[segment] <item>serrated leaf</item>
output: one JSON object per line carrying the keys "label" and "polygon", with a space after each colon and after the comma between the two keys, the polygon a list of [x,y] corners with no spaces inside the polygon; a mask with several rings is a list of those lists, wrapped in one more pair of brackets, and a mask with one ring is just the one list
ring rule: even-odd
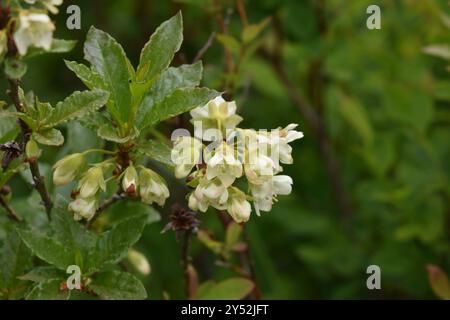
{"label": "serrated leaf", "polygon": [[68,97],[63,101],[59,102],[53,110],[49,118],[45,122],[43,126],[45,128],[51,128],[59,124],[82,117],[104,106],[108,100],[109,93],[103,90],[98,90],[96,89],[92,91],[82,91],[84,92],[77,91]]}
{"label": "serrated leaf", "polygon": [[136,82],[146,82],[151,81],[161,72],[167,68],[172,60],[175,53],[180,49],[183,38],[183,25],[181,12],[178,12],[176,15],[161,24],[152,35],[142,50],[140,57],[140,62],[136,74]]}
{"label": "serrated leaf", "polygon": [[28,295],[26,296],[26,300],[68,300],[70,297],[70,290],[60,290],[60,284],[65,280],[59,279],[53,279],[51,280],[44,281],[35,285]]}
{"label": "serrated leaf", "polygon": [[125,52],[118,42],[108,34],[91,26],[88,33],[84,48],[85,58],[90,62],[106,84],[111,94],[114,104],[108,104],[108,108],[115,119],[121,124],[126,123],[131,117],[131,104],[132,100],[130,86],[131,76],[128,69],[128,61]]}
{"label": "serrated leaf", "polygon": [[74,61],[69,61],[65,60],[66,66],[73,72],[74,72],[77,77],[91,90],[96,88],[99,89],[106,90],[108,89],[101,76],[95,71],[83,64],[78,63]]}
{"label": "serrated leaf", "polygon": [[33,137],[38,143],[46,145],[55,146],[59,146],[63,144],[64,142],[64,138],[62,134],[59,130],[53,128],[53,129],[46,130],[41,132],[35,132],[33,133]]}
{"label": "serrated leaf", "polygon": [[2,249],[1,266],[3,285],[6,288],[13,288],[18,281],[17,277],[23,274],[30,266],[32,257],[31,252],[28,248],[23,242],[16,231],[12,231],[5,243]]}
{"label": "serrated leaf", "polygon": [[27,246],[36,256],[50,264],[60,269],[65,271],[68,266],[74,264],[74,256],[69,252],[68,252],[64,246],[55,240],[46,236],[40,235],[33,231],[19,230],[19,234],[22,239]]}
{"label": "serrated leaf", "polygon": [[139,215],[122,221],[111,229],[102,234],[99,239],[97,244],[95,256],[97,266],[100,266],[106,263],[116,263],[125,257],[130,247],[138,241],[141,236],[147,220],[147,215]]}
{"label": "serrated leaf", "polygon": [[38,266],[33,269],[29,272],[23,275],[18,277],[19,279],[28,281],[37,282],[41,282],[56,279],[61,279],[65,274],[63,273],[59,270],[53,267],[49,266]]}
{"label": "serrated leaf", "polygon": [[197,298],[203,300],[239,300],[244,298],[251,293],[254,288],[254,284],[251,280],[244,278],[232,278],[221,282],[213,286],[208,287],[209,290],[203,290],[202,295]]}
{"label": "serrated leaf", "polygon": [[88,286],[92,290],[100,296],[100,298],[111,300],[141,300],[147,297],[146,291],[142,283],[135,277],[131,274],[117,271],[107,271],[98,274]]}
{"label": "serrated leaf", "polygon": [[149,140],[139,145],[139,150],[152,159],[162,163],[169,166],[173,166],[174,165],[171,159],[171,148],[166,144],[159,141],[153,140]]}
{"label": "serrated leaf", "polygon": [[97,132],[98,136],[106,140],[111,141],[122,144],[134,139],[139,136],[139,130],[135,127],[133,127],[133,129],[131,133],[126,136],[121,136],[118,130],[118,128],[113,127],[110,123],[106,123],[99,128]]}
{"label": "serrated leaf", "polygon": [[203,69],[202,63],[200,61],[191,65],[183,65],[179,67],[171,67],[164,71],[155,81],[144,97],[139,107],[137,119],[138,123],[142,121],[146,112],[147,112],[157,103],[162,101],[167,96],[173,93],[176,89],[185,88],[192,88],[199,85],[202,77]]}
{"label": "serrated leaf", "polygon": [[156,104],[147,112],[143,116],[141,127],[144,128],[148,126],[152,126],[162,121],[186,112],[192,109],[205,104],[219,95],[219,92],[206,88],[188,88],[184,89],[178,89],[164,99],[160,102]]}

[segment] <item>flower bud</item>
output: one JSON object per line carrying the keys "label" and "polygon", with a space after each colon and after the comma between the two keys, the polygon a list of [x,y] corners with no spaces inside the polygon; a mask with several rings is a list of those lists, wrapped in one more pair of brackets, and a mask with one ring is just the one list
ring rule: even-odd
{"label": "flower bud", "polygon": [[84,156],[80,153],[75,153],[64,158],[58,161],[54,166],[53,181],[55,186],[60,186],[65,185],[71,182],[75,178],[84,162]]}
{"label": "flower bud", "polygon": [[79,220],[83,219],[90,220],[95,215],[97,208],[97,201],[95,197],[84,199],[86,198],[78,198],[70,203],[68,207],[68,209],[74,212],[74,219],[78,221]]}
{"label": "flower bud", "polygon": [[146,168],[140,169],[140,194],[142,202],[149,204],[155,202],[162,207],[170,194],[165,182],[163,178],[155,172]]}
{"label": "flower bud", "polygon": [[35,159],[39,158],[42,152],[35,140],[31,139],[27,142],[26,146],[26,150],[25,148],[27,158],[31,159]]}
{"label": "flower bud", "polygon": [[130,164],[124,172],[122,180],[122,187],[124,191],[128,194],[132,196],[136,195],[138,184],[138,175],[136,170],[134,166]]}
{"label": "flower bud", "polygon": [[151,271],[151,267],[146,257],[141,253],[133,249],[130,249],[128,253],[128,259],[131,264],[142,274],[146,276],[148,276],[149,275]]}
{"label": "flower bud", "polygon": [[199,163],[200,158],[203,145],[200,141],[194,138],[190,137],[183,136],[178,138],[175,142],[174,147],[171,153],[171,159],[175,166],[175,177],[179,179],[184,178],[189,174],[195,165]]}
{"label": "flower bud", "polygon": [[248,221],[250,217],[251,211],[251,207],[250,203],[246,199],[245,193],[234,187],[229,188],[229,194],[230,194],[228,202],[227,210],[236,223],[240,223]]}
{"label": "flower bud", "polygon": [[90,168],[79,182],[79,196],[82,198],[89,198],[94,197],[99,189],[105,191],[106,186],[103,175],[103,169],[99,166],[95,166]]}

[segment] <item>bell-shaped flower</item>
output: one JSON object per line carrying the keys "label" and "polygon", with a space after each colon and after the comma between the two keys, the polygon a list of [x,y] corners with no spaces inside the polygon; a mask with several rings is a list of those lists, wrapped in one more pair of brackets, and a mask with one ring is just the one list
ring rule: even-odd
{"label": "bell-shaped flower", "polygon": [[207,179],[201,179],[199,184],[189,199],[190,208],[196,211],[198,210],[204,212],[207,210],[210,205],[214,207],[219,210],[225,210],[228,198],[228,194],[227,187],[218,179],[209,180]]}
{"label": "bell-shaped flower", "polygon": [[78,198],[71,202],[70,203],[68,207],[68,209],[74,213],[74,219],[78,221],[82,219],[90,220],[95,215],[98,205],[98,203],[96,197],[85,198],[77,197]]}
{"label": "bell-shaped flower", "polygon": [[175,166],[175,177],[180,179],[187,177],[194,167],[200,161],[203,145],[198,139],[185,136],[181,136],[175,141],[174,146],[171,152],[171,159]]}
{"label": "bell-shaped flower", "polygon": [[272,158],[262,153],[257,150],[252,151],[254,152],[249,152],[247,156],[245,165],[244,166],[245,174],[247,178],[250,183],[259,185],[267,181],[271,180],[273,176],[276,172],[276,165],[272,159]]}
{"label": "bell-shaped flower", "polygon": [[122,189],[128,194],[132,196],[136,194],[138,186],[138,175],[136,170],[134,166],[133,165],[129,165],[125,170],[123,174],[122,181]]}
{"label": "bell-shaped flower", "polygon": [[288,144],[296,140],[303,138],[303,133],[298,131],[294,130],[299,124],[290,124],[283,129],[279,131],[279,135],[280,139],[279,144],[279,158],[281,163],[286,164],[293,164],[293,159],[291,154],[292,152],[292,147]]}
{"label": "bell-shaped flower", "polygon": [[230,186],[235,180],[237,178],[241,177],[243,173],[242,164],[238,158],[235,151],[233,146],[229,146],[226,142],[223,142],[214,150],[205,153],[205,161],[207,165],[206,171],[206,175],[207,179],[211,180],[217,177],[223,184],[226,187]]}
{"label": "bell-shaped flower", "polygon": [[95,166],[90,168],[80,180],[78,184],[79,194],[80,198],[90,198],[95,196],[99,189],[106,191],[106,184],[104,179],[102,167],[100,166]]}
{"label": "bell-shaped flower", "polygon": [[44,13],[24,10],[21,10],[19,16],[19,27],[14,33],[13,37],[20,55],[25,55],[27,52],[29,47],[43,48],[45,50],[50,50],[52,42],[53,34],[55,27],[48,15]]}
{"label": "bell-shaped flower", "polygon": [[251,211],[251,206],[247,199],[246,194],[240,190],[234,187],[229,187],[229,197],[227,205],[227,210],[228,212],[236,223],[240,223],[248,221],[250,217]]}
{"label": "bell-shaped flower", "polygon": [[250,189],[256,213],[260,216],[260,211],[268,212],[271,211],[274,201],[276,201],[278,195],[289,195],[292,191],[292,186],[293,182],[292,178],[286,175],[278,175],[273,177],[269,180],[262,184],[250,184]]}
{"label": "bell-shaped flower", "polygon": [[60,186],[65,185],[69,183],[74,180],[80,169],[84,163],[84,158],[83,154],[79,153],[74,153],[76,154],[69,155],[58,161],[56,163],[53,167],[54,171],[53,176],[53,182],[55,186]]}
{"label": "bell-shaped flower", "polygon": [[147,168],[140,169],[140,177],[139,175],[140,183],[140,194],[142,202],[149,204],[155,202],[162,207],[170,194],[166,184],[163,178],[155,172]]}
{"label": "bell-shaped flower", "polygon": [[204,106],[193,109],[190,113],[192,118],[191,121],[195,128],[195,136],[200,139],[210,141],[212,137],[208,134],[208,130],[214,129],[218,130],[219,137],[214,137],[217,139],[224,136],[227,130],[233,129],[244,119],[236,114],[236,104],[234,101],[230,102],[226,101],[220,96],[208,102],[205,106]]}

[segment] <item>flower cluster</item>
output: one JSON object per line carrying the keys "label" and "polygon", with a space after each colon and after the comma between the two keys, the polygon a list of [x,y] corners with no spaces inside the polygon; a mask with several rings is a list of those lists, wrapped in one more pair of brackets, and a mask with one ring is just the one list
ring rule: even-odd
{"label": "flower cluster", "polygon": [[[53,39],[53,33],[55,29],[54,24],[50,18],[48,12],[55,14],[59,13],[57,7],[62,4],[63,0],[23,0],[29,7],[18,10],[14,16],[10,16],[9,8],[3,9],[0,15],[0,20],[4,20],[2,23],[2,30],[0,30],[0,57],[3,57],[7,51],[7,27],[11,25],[15,28],[12,33],[13,37],[18,53],[22,56],[26,55],[30,47],[41,48],[48,51],[51,47]],[[7,23],[14,20],[13,24]]]}
{"label": "flower cluster", "polygon": [[[163,178],[151,169],[141,166],[136,169],[132,163],[121,173],[105,180],[105,176],[113,166],[112,159],[93,165],[82,174],[79,180],[76,188],[72,194],[75,199],[69,204],[69,208],[74,214],[75,221],[83,219],[89,220],[93,218],[99,206],[99,200],[101,192],[106,192],[106,182],[112,178],[121,183],[121,189],[125,195],[134,198],[139,196],[142,202],[148,204],[156,203],[162,207],[169,196],[169,191]],[[65,185],[75,180],[79,175],[85,165],[85,152],[70,155],[58,161],[54,166],[53,181],[56,186],[60,186]]]}
{"label": "flower cluster", "polygon": [[[243,119],[236,114],[236,102],[227,102],[221,96],[206,104],[191,111],[191,121],[194,125],[195,137],[181,136],[176,138],[172,152],[172,160],[175,165],[175,174],[178,179],[188,177],[188,185],[196,189],[188,195],[188,205],[192,210],[204,212],[211,206],[219,210],[226,210],[237,223],[248,221],[251,213],[251,201],[258,216],[261,211],[269,212],[278,195],[287,195],[291,193],[293,181],[291,177],[278,174],[283,171],[281,164],[293,164],[291,142],[303,137],[302,133],[295,130],[297,124],[291,124],[286,127],[269,131],[258,131],[236,127]],[[242,180],[246,180],[248,192],[242,191],[238,186]],[[201,141],[213,141],[207,147]]]}

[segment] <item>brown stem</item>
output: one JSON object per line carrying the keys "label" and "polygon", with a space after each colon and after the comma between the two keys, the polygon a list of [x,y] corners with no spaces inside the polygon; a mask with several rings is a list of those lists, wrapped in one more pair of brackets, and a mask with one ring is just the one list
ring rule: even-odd
{"label": "brown stem", "polygon": [[1,195],[0,197],[0,205],[6,210],[7,216],[7,217],[13,221],[18,222],[22,222],[22,220],[16,213],[13,208],[9,206],[9,205]]}
{"label": "brown stem", "polygon": [[191,232],[190,230],[186,230],[183,235],[182,239],[181,248],[181,256],[184,275],[185,281],[185,285],[186,295],[187,299],[192,299],[195,294],[192,289],[193,287],[191,273],[189,269],[189,264],[190,266],[189,259],[189,244],[190,240]]}
{"label": "brown stem", "polygon": [[243,4],[243,0],[236,0],[236,4],[239,15],[244,28],[248,26],[248,20],[244,3]]}
{"label": "brown stem", "polygon": [[[51,212],[53,205],[51,198],[46,187],[44,177],[40,173],[38,163],[36,159],[29,159],[29,165],[35,189],[36,189],[41,197],[43,204],[45,208],[48,219],[51,220]],[[19,93],[19,80],[13,79],[8,79],[10,84],[10,89],[9,94],[18,112],[26,112],[27,106],[20,100]],[[22,154],[25,150],[25,147],[31,136],[32,132],[31,128],[23,121],[19,120],[20,125],[22,133],[21,146]]]}
{"label": "brown stem", "polygon": [[[240,268],[241,272],[244,271],[244,273],[239,273],[245,275],[245,276],[254,283],[254,289],[249,297],[253,299],[259,300],[262,299],[262,295],[258,285],[255,272],[254,263],[251,256],[250,247],[250,241],[246,233],[245,224],[243,230],[243,240],[247,245],[245,250],[237,253],[241,266]],[[217,215],[223,226],[226,231],[228,226],[232,221],[228,214],[223,212],[217,211]]]}

